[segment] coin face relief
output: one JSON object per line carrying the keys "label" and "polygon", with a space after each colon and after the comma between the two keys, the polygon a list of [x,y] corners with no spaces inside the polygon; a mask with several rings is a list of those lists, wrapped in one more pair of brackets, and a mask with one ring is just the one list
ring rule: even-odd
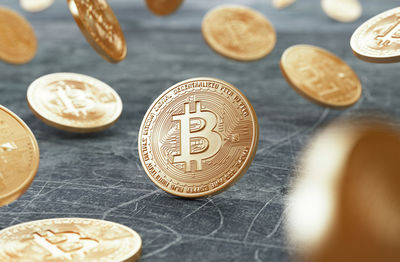
{"label": "coin face relief", "polygon": [[157,15],[162,16],[168,15],[176,11],[181,5],[183,1],[184,0],[146,0],[147,7],[148,7],[151,12]]}
{"label": "coin face relief", "polygon": [[202,28],[203,36],[208,45],[218,53],[229,58],[241,61],[250,61],[260,59],[269,54],[274,48],[276,41],[276,34],[272,25],[264,15],[252,9],[241,6],[221,6],[209,11],[203,19]]}
{"label": "coin face relief", "polygon": [[40,220],[21,224],[4,229],[0,233],[0,261],[9,261],[22,262],[26,261],[39,262],[64,262],[68,261],[97,262],[107,262],[111,261],[120,262],[130,262],[137,261],[141,254],[142,241],[139,235],[131,229],[125,226],[116,223],[100,220],[81,218],[60,218],[54,219]]}
{"label": "coin face relief", "polygon": [[368,62],[383,63],[400,62],[400,6],[382,13],[370,19],[360,26],[353,34],[350,42],[352,50],[357,57]]}
{"label": "coin face relief", "polygon": [[352,69],[342,60],[333,54],[323,49],[314,46],[306,45],[297,45],[289,48],[283,53],[281,60],[281,70],[283,75],[294,89],[303,96],[320,105],[338,108],[348,107],[356,103],[361,96],[362,90],[361,83],[358,77]]}
{"label": "coin face relief", "polygon": [[38,169],[40,157],[39,156],[39,150],[37,142],[29,127],[16,115],[4,107],[0,106],[0,206],[8,204],[15,200],[25,192],[33,181]]}
{"label": "coin face relief", "polygon": [[106,0],[67,0],[70,11],[81,31],[93,48],[105,59],[110,62],[115,63],[122,61],[126,57],[127,49],[123,32],[117,19]]}
{"label": "coin face relief", "polygon": [[0,7],[0,30],[1,34],[0,41],[0,59],[6,62],[14,64],[23,64],[28,62],[32,60],[36,53],[37,49],[37,40],[33,29],[29,22],[23,17],[19,14],[12,10],[7,8]]}
{"label": "coin face relief", "polygon": [[258,125],[255,113],[247,98],[235,87],[221,80],[210,78],[195,78],[183,81],[167,89],[150,107],[143,120],[139,134],[138,143],[139,153],[142,164],[147,174],[154,183],[167,192],[178,196],[192,198],[215,194],[227,188],[239,179],[248,168],[255,154],[258,141]]}
{"label": "coin face relief", "polygon": [[72,73],[55,73],[40,77],[29,86],[27,93],[27,98],[28,104],[34,114],[43,121],[49,125],[67,131],[84,133],[104,130],[114,124],[118,119],[122,112],[122,102],[118,94],[111,87],[97,79],[84,75]]}

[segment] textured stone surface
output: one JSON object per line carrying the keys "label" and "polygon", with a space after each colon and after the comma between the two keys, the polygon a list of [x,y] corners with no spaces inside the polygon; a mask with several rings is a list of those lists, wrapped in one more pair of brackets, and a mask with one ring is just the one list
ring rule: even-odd
{"label": "textured stone surface", "polygon": [[[25,120],[37,137],[41,151],[41,161],[38,174],[29,190],[16,202],[0,208],[0,228],[31,220],[58,217],[85,217],[105,219],[127,225],[140,233],[144,241],[142,261],[288,261],[292,249],[286,245],[284,236],[285,202],[297,155],[314,131],[336,117],[370,110],[384,112],[394,117],[399,117],[400,88],[397,80],[400,64],[378,65],[365,63],[354,57],[349,46],[349,39],[353,31],[362,21],[379,12],[396,6],[396,0],[364,0],[364,16],[357,23],[341,24],[331,20],[324,15],[317,0],[297,1],[291,8],[275,11],[267,0],[232,1],[214,0],[187,0],[180,10],[172,16],[164,18],[155,17],[148,12],[143,1],[114,0],[110,1],[124,29],[128,45],[128,58],[117,65],[109,64],[97,55],[85,41],[68,11],[65,1],[57,0],[54,6],[42,13],[24,15],[34,24],[39,43],[38,55],[29,65],[17,66],[0,63],[0,103],[12,110]],[[137,135],[142,118],[149,105],[161,92],[176,82],[195,76],[208,76],[220,78],[233,84],[244,92],[253,104],[259,118],[260,130],[259,148],[253,164],[241,180],[226,192],[206,199],[186,200],[171,196],[156,188],[143,172],[137,151]],[[25,102],[26,89],[33,80],[44,74],[63,71],[82,73],[98,78],[112,86],[123,97],[124,111],[119,122],[107,131],[91,135],[79,135],[62,132],[47,126],[33,116]],[[350,109],[340,111],[321,108],[301,98],[288,85],[281,75],[279,68],[280,55],[287,47],[298,43],[314,44],[332,51],[349,63],[362,79],[364,91],[361,101]],[[214,53],[203,41],[200,30],[202,16],[210,8],[219,4],[240,2],[253,6],[268,16],[277,29],[278,41],[276,47],[269,57],[258,62],[241,63],[228,60]],[[1,4],[20,10],[15,0],[2,0]]]}

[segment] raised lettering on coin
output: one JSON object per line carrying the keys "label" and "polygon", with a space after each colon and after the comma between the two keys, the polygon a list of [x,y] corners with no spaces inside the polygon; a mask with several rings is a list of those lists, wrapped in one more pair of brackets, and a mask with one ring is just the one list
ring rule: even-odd
{"label": "raised lettering on coin", "polygon": [[151,180],[164,190],[172,194],[184,197],[200,197],[217,193],[227,188],[239,179],[248,168],[255,154],[258,141],[258,125],[255,113],[247,99],[233,86],[221,80],[209,78],[196,78],[183,81],[166,90],[151,106],[143,120],[139,135],[139,154],[144,168]]}

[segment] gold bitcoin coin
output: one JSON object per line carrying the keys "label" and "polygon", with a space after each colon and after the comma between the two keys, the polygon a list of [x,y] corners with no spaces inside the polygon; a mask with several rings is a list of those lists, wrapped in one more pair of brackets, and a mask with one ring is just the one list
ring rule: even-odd
{"label": "gold bitcoin coin", "polygon": [[350,22],[354,22],[355,20],[359,19],[362,14],[362,6],[358,0],[321,0],[321,6],[326,15],[331,18],[337,21],[346,23]]}
{"label": "gold bitcoin coin", "polygon": [[258,141],[258,124],[256,115],[249,101],[238,89],[224,81],[212,78],[192,78],[179,83],[166,90],[160,97],[156,99],[147,112],[143,120],[139,134],[138,143],[138,148],[141,161],[146,173],[155,184],[167,192],[178,196],[190,198],[201,197],[218,193],[226,189],[239,179],[248,168],[255,154]]}
{"label": "gold bitcoin coin", "polygon": [[54,2],[54,0],[20,0],[20,5],[25,11],[32,12],[39,12],[44,10],[50,7]]}
{"label": "gold bitcoin coin", "polygon": [[294,246],[298,246],[299,257],[307,257],[307,261],[313,262],[334,261],[365,261],[369,262],[382,261],[397,261],[400,256],[400,194],[399,190],[400,184],[399,166],[400,160],[400,133],[387,124],[389,120],[372,120],[368,116],[368,120],[352,119],[333,124],[320,132],[313,138],[302,155],[295,183],[288,201],[289,208],[287,223],[288,237]]}
{"label": "gold bitcoin coin", "polygon": [[280,64],[282,73],[292,87],[302,96],[320,105],[338,108],[348,107],[356,103],[361,96],[362,90],[361,83],[355,72],[343,61],[333,54],[323,49],[309,45],[296,45],[289,48],[283,53]]}
{"label": "gold bitcoin coin", "polygon": [[29,127],[17,116],[6,108],[0,106],[0,206],[8,204],[20,197],[28,188],[32,182],[37,172],[39,164],[39,150],[37,142]]}
{"label": "gold bitcoin coin", "polygon": [[142,240],[138,233],[127,227],[119,224],[102,220],[89,219],[85,218],[59,218],[55,219],[48,219],[24,223],[7,228],[0,231],[0,261],[29,262],[63,262],[67,261],[96,262],[131,262],[138,261],[141,254]]}
{"label": "gold bitcoin coin", "polygon": [[125,59],[127,53],[127,49],[124,35],[119,23],[111,8],[106,0],[67,0],[70,11],[81,31],[87,40],[100,56],[101,56],[106,60],[112,63],[116,63]]}
{"label": "gold bitcoin coin", "polygon": [[272,4],[273,4],[274,7],[278,9],[282,9],[287,7],[293,4],[296,0],[273,0]]}
{"label": "gold bitcoin coin", "polygon": [[367,62],[380,63],[385,63],[400,62],[400,6],[382,13],[370,19],[357,28],[351,38],[350,44],[354,54],[359,58]]}
{"label": "gold bitcoin coin", "polygon": [[202,28],[203,37],[209,46],[218,53],[229,58],[241,61],[251,61],[263,58],[273,50],[276,42],[276,33],[271,23],[261,13],[249,8],[241,6],[221,6],[209,11],[203,19]]}
{"label": "gold bitcoin coin", "polygon": [[184,0],[146,0],[146,4],[147,4],[149,10],[153,13],[160,16],[165,16],[170,14],[176,11],[181,5],[183,1]]}
{"label": "gold bitcoin coin", "polygon": [[97,79],[84,75],[73,73],[55,73],[40,77],[29,86],[27,93],[27,101],[30,108],[35,115],[44,122],[49,125],[66,131],[82,133],[95,132],[103,130],[113,125],[118,119],[122,112],[122,102],[118,94],[111,87]]}
{"label": "gold bitcoin coin", "polygon": [[28,62],[32,60],[36,53],[37,49],[37,40],[34,31],[32,27],[26,19],[19,14],[12,10],[4,7],[0,7],[0,30],[1,34],[0,41],[0,59],[6,62],[14,64],[23,64]]}

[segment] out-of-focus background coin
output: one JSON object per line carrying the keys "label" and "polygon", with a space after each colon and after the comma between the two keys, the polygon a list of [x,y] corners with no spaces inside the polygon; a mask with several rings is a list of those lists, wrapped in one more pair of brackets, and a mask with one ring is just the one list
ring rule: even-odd
{"label": "out-of-focus background coin", "polygon": [[350,44],[354,54],[359,58],[367,62],[380,63],[385,63],[400,62],[400,6],[377,15],[364,23],[356,29],[351,38]]}
{"label": "out-of-focus background coin", "polygon": [[112,63],[116,63],[125,59],[127,52],[127,48],[124,35],[117,18],[106,0],[95,1],[75,0],[67,0],[70,11],[82,33],[90,44],[96,51],[100,55],[106,60]]}
{"label": "out-of-focus background coin", "polygon": [[148,8],[153,14],[161,16],[165,16],[170,14],[176,11],[181,5],[183,1],[184,0],[146,0],[146,3]]}
{"label": "out-of-focus background coin", "polygon": [[29,86],[27,93],[27,101],[30,108],[36,116],[48,125],[67,131],[82,133],[95,132],[103,130],[114,124],[118,119],[122,112],[122,102],[118,94],[110,86],[99,80],[85,75],[73,73],[55,73],[40,77]]}
{"label": "out-of-focus background coin", "polygon": [[275,7],[273,8],[281,9],[285,8],[293,4],[296,0],[273,0],[272,5]]}
{"label": "out-of-focus background coin", "polygon": [[25,11],[32,12],[39,12],[44,10],[50,7],[54,2],[54,0],[20,0],[20,5]]}
{"label": "out-of-focus background coin", "polygon": [[202,33],[205,40],[210,47],[218,53],[228,58],[243,61],[251,61],[261,59],[270,53],[274,48],[276,41],[276,34],[272,25],[265,16],[255,10],[242,6],[231,6],[221,6],[211,10],[204,17],[202,25]]}
{"label": "out-of-focus background coin", "polygon": [[351,67],[335,55],[319,47],[308,45],[296,45],[289,48],[283,53],[280,64],[282,73],[292,87],[300,94],[306,98],[320,105],[338,108],[348,107],[356,103],[362,95],[362,88],[361,83],[358,77]]}
{"label": "out-of-focus background coin", "polygon": [[32,60],[36,53],[37,49],[37,41],[36,36],[32,27],[26,19],[16,12],[8,8],[0,7],[0,59],[6,62],[14,64],[23,64],[28,62]]}
{"label": "out-of-focus background coin", "polygon": [[287,225],[288,238],[297,248],[300,257],[306,257],[305,261],[315,262],[336,261],[365,261],[369,262],[384,261],[397,261],[400,256],[400,176],[399,172],[400,156],[400,133],[383,122],[369,118],[369,121],[351,119],[331,125],[318,134],[311,142],[303,154],[294,186],[289,198]]}
{"label": "out-of-focus background coin", "polygon": [[185,80],[171,87],[158,97],[150,107],[143,120],[139,134],[138,143],[139,154],[143,166],[150,179],[158,186],[167,192],[178,196],[192,198],[205,196],[218,193],[233,185],[247,170],[256,153],[259,129],[256,115],[252,106],[245,96],[232,85],[218,79],[204,77]]}
{"label": "out-of-focus background coin", "polygon": [[[0,206],[8,204],[20,197],[28,188],[32,182],[38,170],[40,157],[39,156],[39,150],[37,142],[33,134],[27,125],[17,116],[9,110],[1,106],[0,107]],[[7,260],[0,260],[1,261],[9,261]]]}
{"label": "out-of-focus background coin", "polygon": [[346,23],[355,21],[361,17],[362,13],[362,7],[361,3],[357,0],[321,0],[321,6],[326,15],[333,19],[337,21]]}
{"label": "out-of-focus background coin", "polygon": [[139,260],[141,254],[142,242],[141,238],[137,232],[123,225],[107,221],[83,218],[59,218],[53,219],[40,220],[24,223],[7,228],[0,231],[0,261],[13,261],[18,262],[35,261],[50,262],[75,261],[96,262],[100,261],[131,262]]}

